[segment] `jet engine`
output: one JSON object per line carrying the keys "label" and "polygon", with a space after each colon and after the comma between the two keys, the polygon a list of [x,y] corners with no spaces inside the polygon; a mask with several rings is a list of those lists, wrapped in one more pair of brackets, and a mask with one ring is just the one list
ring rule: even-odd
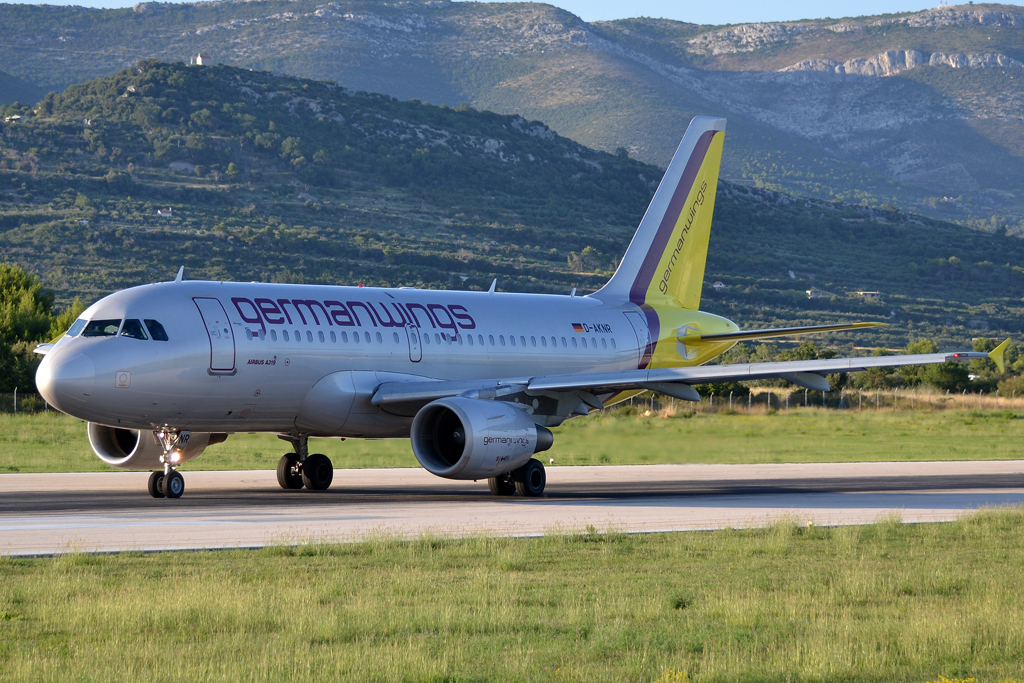
{"label": "jet engine", "polygon": [[[163,468],[160,458],[163,453],[162,445],[154,432],[110,427],[92,423],[88,423],[88,435],[91,446],[98,457],[107,464],[118,468],[132,470],[159,470]],[[182,432],[179,438],[179,446],[175,449],[180,455],[176,465],[199,456],[208,446],[225,441],[228,434]]]}
{"label": "jet engine", "polygon": [[457,397],[434,400],[419,410],[414,419],[411,430],[412,448],[419,463],[432,474],[449,479],[484,479],[498,476],[517,468],[528,462],[533,454],[549,449],[553,442],[553,434],[547,428],[536,425],[530,415],[523,408],[507,402]]}

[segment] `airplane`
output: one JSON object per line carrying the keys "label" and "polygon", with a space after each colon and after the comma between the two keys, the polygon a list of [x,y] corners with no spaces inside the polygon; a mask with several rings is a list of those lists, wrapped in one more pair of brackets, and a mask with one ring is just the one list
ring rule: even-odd
{"label": "airplane", "polygon": [[692,120],[615,273],[600,290],[585,296],[545,295],[488,291],[456,291],[184,280],[182,267],[173,281],[134,287],[108,295],[90,306],[59,340],[36,349],[44,356],[35,376],[39,392],[52,407],[87,422],[88,439],[97,457],[113,467],[151,472],[148,489],[153,498],[180,498],[185,488],[179,466],[236,432],[270,432],[293,445],[277,464],[277,480],[283,489],[327,490],[333,482],[333,464],[324,454],[309,453],[308,437],[408,438],[419,464],[434,475],[448,479],[486,480],[493,495],[541,496],[547,483],[544,465],[533,456],[553,446],[552,427],[649,390],[687,401],[701,400],[692,384],[777,378],[814,390],[829,391],[825,374],[991,357],[1002,371],[1007,340],[991,353],[966,352],[739,364],[707,364],[741,341],[875,326],[869,322],[741,331],[736,322],[699,310],[726,120],[702,115]]}

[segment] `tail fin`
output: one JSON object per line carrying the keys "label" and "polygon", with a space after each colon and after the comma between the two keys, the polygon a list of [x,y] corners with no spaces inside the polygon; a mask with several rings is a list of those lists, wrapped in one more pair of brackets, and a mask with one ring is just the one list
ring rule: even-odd
{"label": "tail fin", "polygon": [[721,118],[699,116],[692,120],[615,274],[595,296],[602,299],[627,300],[638,305],[660,301],[671,301],[694,311],[699,308],[714,204],[721,159],[726,121]]}

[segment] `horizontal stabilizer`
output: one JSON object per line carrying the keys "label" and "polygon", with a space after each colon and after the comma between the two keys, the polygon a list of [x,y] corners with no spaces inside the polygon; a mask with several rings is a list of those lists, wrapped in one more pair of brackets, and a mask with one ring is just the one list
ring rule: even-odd
{"label": "horizontal stabilizer", "polygon": [[744,330],[726,333],[705,335],[697,334],[690,334],[678,337],[678,341],[685,344],[720,342],[734,342],[825,332],[860,329],[872,327],[884,326],[886,323],[874,322],[859,322],[853,323],[800,327],[796,327],[754,330]]}

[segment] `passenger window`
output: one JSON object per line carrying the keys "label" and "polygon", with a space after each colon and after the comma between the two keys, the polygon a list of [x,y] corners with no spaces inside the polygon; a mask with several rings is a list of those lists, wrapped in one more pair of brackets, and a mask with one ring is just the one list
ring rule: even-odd
{"label": "passenger window", "polygon": [[614,350],[616,347],[616,343],[614,338],[612,338],[611,341],[611,345]]}
{"label": "passenger window", "polygon": [[505,345],[505,339],[503,335],[499,335],[499,341],[502,347],[503,346]]}
{"label": "passenger window", "polygon": [[552,347],[557,347],[557,340],[553,335],[551,338],[551,343]]}
{"label": "passenger window", "polygon": [[577,348],[577,341],[575,337],[573,337],[572,340],[572,344],[573,348]]}
{"label": "passenger window", "polygon": [[459,345],[462,345],[463,343],[463,339],[461,336],[461,334],[456,334],[456,339]]}
{"label": "passenger window", "polygon": [[[247,340],[252,340],[254,335],[250,328],[245,328],[245,333]],[[124,335],[124,331],[122,331],[122,335]]]}
{"label": "passenger window", "polygon": [[99,337],[112,336],[116,335],[121,323],[121,319],[105,319],[103,320],[94,320],[89,322],[85,327],[82,333],[81,337]]}
{"label": "passenger window", "polygon": [[472,334],[468,335],[467,336],[467,340],[470,346],[474,346],[474,339]]}
{"label": "passenger window", "polygon": [[537,341],[535,336],[531,336],[530,340],[533,347],[536,347],[537,345]]}
{"label": "passenger window", "polygon": [[602,349],[607,349],[607,340],[604,338],[601,339]]}
{"label": "passenger window", "polygon": [[153,319],[145,319],[144,322],[149,331],[151,338],[156,341],[168,341],[168,336],[162,324]]}
{"label": "passenger window", "polygon": [[66,334],[66,335],[70,337],[74,337],[78,335],[83,329],[86,325],[87,321],[83,319],[77,319],[69,329]]}
{"label": "passenger window", "polygon": [[142,323],[137,319],[129,319],[125,321],[120,334],[122,336],[143,340],[147,340],[148,338],[144,330]]}
{"label": "passenger window", "polygon": [[547,341],[546,337],[543,337],[542,335],[541,340],[542,347],[546,348],[547,346]]}
{"label": "passenger window", "polygon": [[312,341],[313,343],[313,336],[311,331],[307,329],[306,335],[307,341],[311,343]]}
{"label": "passenger window", "polygon": [[521,335],[520,338],[521,345],[525,348],[526,344],[526,340],[524,335]]}
{"label": "passenger window", "polygon": [[330,334],[331,342],[336,344],[337,340],[336,333],[333,331],[331,331]]}
{"label": "passenger window", "polygon": [[592,347],[595,349],[597,349],[597,342],[596,338],[592,337],[591,342]]}
{"label": "passenger window", "polygon": [[[563,347],[567,347],[567,341],[565,337],[563,337],[565,336],[561,337],[561,343]],[[574,344],[575,346],[575,341]]]}
{"label": "passenger window", "polygon": [[341,334],[341,341],[344,343],[348,343],[348,335],[346,331],[342,331]]}
{"label": "passenger window", "polygon": [[516,340],[514,336],[515,335],[510,335],[510,338],[509,338],[511,346],[516,346]]}
{"label": "passenger window", "polygon": [[[587,341],[584,336],[584,338],[581,338],[582,346],[583,348],[587,348]],[[574,346],[575,344],[575,337],[574,339]]]}
{"label": "passenger window", "polygon": [[358,344],[360,341],[360,336],[358,332],[353,332],[352,338],[354,343]]}
{"label": "passenger window", "polygon": [[275,330],[271,330],[271,333],[270,333],[272,341],[277,341],[277,334]]}
{"label": "passenger window", "polygon": [[495,341],[493,335],[490,335],[488,336],[490,345],[493,346],[495,345]]}
{"label": "passenger window", "polygon": [[380,344],[382,343],[382,336],[380,332],[377,332],[376,335],[377,343]]}
{"label": "passenger window", "polygon": [[289,333],[286,329],[283,332],[283,339],[284,341],[288,341],[290,340]]}
{"label": "passenger window", "polygon": [[325,342],[325,336],[323,332],[322,331],[318,331],[318,337],[320,342],[323,343]]}
{"label": "passenger window", "polygon": [[434,338],[435,336],[435,343],[440,344],[440,337],[438,333],[435,333]]}
{"label": "passenger window", "polygon": [[265,330],[261,329],[258,334],[259,337],[261,341],[265,340],[266,335]]}
{"label": "passenger window", "polygon": [[430,337],[428,333],[424,333],[422,336],[423,343],[426,345],[430,345]]}
{"label": "passenger window", "polygon": [[296,330],[294,332],[294,336],[295,340],[297,343],[301,342],[301,335],[300,331]]}
{"label": "passenger window", "polygon": [[484,344],[484,340],[482,334],[478,334],[478,337],[477,337],[479,345],[483,346]]}
{"label": "passenger window", "polygon": [[400,342],[400,337],[398,333],[394,331],[393,336],[393,340],[396,344]]}

